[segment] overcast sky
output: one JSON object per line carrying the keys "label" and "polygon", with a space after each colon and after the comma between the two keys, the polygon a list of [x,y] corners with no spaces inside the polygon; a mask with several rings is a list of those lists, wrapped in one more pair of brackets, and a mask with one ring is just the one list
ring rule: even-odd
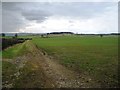
{"label": "overcast sky", "polygon": [[31,2],[33,3],[27,2],[2,2],[2,32],[20,32],[39,33],[54,32],[63,31],[61,32],[65,31],[77,33],[111,33],[118,32],[118,3],[116,2]]}

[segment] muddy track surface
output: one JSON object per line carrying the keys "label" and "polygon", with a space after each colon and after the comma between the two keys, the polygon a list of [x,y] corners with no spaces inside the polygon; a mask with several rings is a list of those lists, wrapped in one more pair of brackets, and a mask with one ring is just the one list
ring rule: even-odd
{"label": "muddy track surface", "polygon": [[[25,88],[54,88],[52,87],[59,88],[79,88],[94,87],[95,83],[87,74],[87,76],[83,74],[79,73],[76,72],[68,69],[62,65],[58,63],[55,59],[49,56],[44,52],[43,52],[35,46],[35,45],[28,41],[24,43],[30,43],[25,45],[27,46],[25,47],[29,47],[28,52],[26,55],[18,57],[13,60],[9,60],[5,59],[6,61],[10,61],[11,63],[16,64],[17,67],[16,67],[18,71],[17,71],[15,75],[18,75],[14,77],[17,78],[12,84],[13,86]],[[30,72],[25,72],[26,68],[25,71],[24,69],[26,66],[28,69],[28,70],[30,69]],[[21,83],[20,85],[16,85],[16,83]],[[98,87],[100,86],[95,86]],[[28,74],[25,74],[26,73]]]}

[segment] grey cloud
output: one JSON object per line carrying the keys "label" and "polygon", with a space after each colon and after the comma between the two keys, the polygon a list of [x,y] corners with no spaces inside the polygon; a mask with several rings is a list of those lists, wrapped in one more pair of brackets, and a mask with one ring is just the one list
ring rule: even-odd
{"label": "grey cloud", "polygon": [[25,22],[26,22],[23,18],[20,12],[20,8],[17,7],[16,3],[9,2],[6,2],[2,3],[2,32],[18,32],[19,29],[25,26]]}
{"label": "grey cloud", "polygon": [[90,18],[92,18],[98,15],[107,11],[106,8],[117,5],[117,3],[107,2],[98,2],[100,3],[96,2],[71,2],[67,3],[57,3],[59,4],[53,3],[52,7],[48,7],[48,8],[53,10],[51,12],[55,13],[54,14],[66,16],[75,17]]}
{"label": "grey cloud", "polygon": [[23,12],[22,11],[22,15],[28,20],[34,20],[38,22],[41,22],[45,20],[46,18],[47,20],[47,17],[51,16],[51,14],[47,12],[47,13],[41,10],[32,10]]}
{"label": "grey cloud", "polygon": [[29,3],[28,1],[28,3],[8,2],[3,2],[2,5],[2,32],[18,32],[19,29],[24,28],[28,25],[27,23],[32,21],[34,20],[39,23],[47,19],[47,17],[51,16],[52,15],[48,12],[46,12],[42,10],[40,10],[40,6],[39,5],[41,4],[33,3]]}
{"label": "grey cloud", "polygon": [[71,2],[63,3],[65,2],[60,3],[56,2],[51,3],[45,2],[39,2],[41,3],[35,2],[34,3],[28,2],[21,2],[23,3],[17,2],[18,3],[12,2],[3,2],[2,5],[2,22],[3,32],[15,32],[22,28],[26,27],[28,22],[37,21],[35,22],[40,23],[44,21],[49,17],[53,15],[65,16],[70,17],[75,17],[88,18],[92,18],[103,13],[107,11],[106,8],[109,7],[116,5],[116,3],[104,3],[86,2]]}
{"label": "grey cloud", "polygon": [[[2,13],[0,13],[0,32],[2,32]],[[2,3],[0,1],[0,12],[2,12]]]}
{"label": "grey cloud", "polygon": [[3,2],[2,5],[3,10],[16,11],[22,10],[18,7],[18,5],[20,3],[15,2]]}
{"label": "grey cloud", "polygon": [[118,31],[120,34],[120,1],[118,4]]}

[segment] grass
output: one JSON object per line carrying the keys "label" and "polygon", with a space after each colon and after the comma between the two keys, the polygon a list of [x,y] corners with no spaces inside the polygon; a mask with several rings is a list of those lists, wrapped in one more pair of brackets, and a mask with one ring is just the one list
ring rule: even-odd
{"label": "grass", "polygon": [[[35,66],[34,67],[35,63],[37,66],[37,64],[34,60],[34,59],[29,61],[29,62],[26,63],[24,67],[20,68],[20,66],[19,68],[20,62],[16,64],[15,63],[14,59],[9,59],[11,58],[15,58],[21,55],[25,55],[25,53],[35,53],[33,52],[32,52],[34,48],[33,49],[33,45],[30,41],[26,41],[25,43],[15,45],[9,48],[4,51],[3,52],[3,56],[5,57],[2,57],[7,59],[5,60],[3,60],[2,63],[3,63],[2,66],[2,72],[3,70],[2,75],[3,75],[2,79],[3,87],[6,87],[6,85],[8,89],[10,87],[15,88],[32,88],[36,86],[37,87],[41,87],[42,83],[41,84],[40,82],[42,82],[43,79],[42,78],[45,76],[42,72],[38,72],[38,68],[37,70]],[[11,54],[10,53],[14,55],[7,56],[7,55]],[[39,83],[38,82],[39,78],[38,80],[39,77],[41,80],[40,79]],[[37,74],[37,79],[35,75]],[[19,73],[20,75],[18,78]],[[28,58],[24,59],[27,60],[27,59]],[[32,75],[35,74],[34,76]],[[14,51],[15,50],[17,51]],[[40,69],[41,71],[41,68]]]}
{"label": "grass", "polygon": [[[80,73],[83,73],[92,77],[94,81],[101,84],[101,87],[116,87],[118,82],[118,37],[116,36],[105,36],[101,38],[97,36],[74,36],[74,35],[72,36],[53,37],[47,38],[33,37],[33,38],[32,42],[36,45],[41,49],[46,52],[50,55],[56,58],[59,62],[60,63],[68,68],[76,71]],[[3,58],[14,58],[18,56],[23,55],[28,52],[31,51],[29,47],[31,47],[30,44],[24,44],[27,42],[21,44],[17,44],[12,47],[5,49],[7,50],[2,51],[2,54]],[[3,62],[3,70],[7,72],[7,70],[8,69],[8,73],[5,75],[9,74],[9,69],[10,70],[11,73],[16,70],[13,69],[16,67],[8,62]],[[20,85],[22,84],[17,84],[16,87]],[[26,74],[22,75],[25,76],[26,76]],[[6,68],[9,67],[11,67],[10,68]],[[27,70],[27,68],[24,69]],[[13,71],[11,71],[12,69]],[[29,74],[29,71],[28,72]],[[23,77],[22,78],[23,80]]]}
{"label": "grass", "polygon": [[47,52],[48,54],[53,56],[57,58],[61,64],[62,64],[69,68],[77,71],[78,72],[85,73],[89,75],[94,78],[95,81],[101,84],[102,87],[113,87],[117,85],[118,81],[118,39],[117,37],[109,36],[101,38],[96,36],[89,37],[71,36],[64,36],[62,37],[41,38],[37,38],[39,37],[33,38],[33,43],[35,44],[40,48]]}
{"label": "grass", "polygon": [[14,76],[14,72],[15,74],[17,70],[16,69],[16,65],[15,65],[11,63],[6,61],[2,61],[2,82],[5,84],[10,83],[8,84],[12,84],[14,81],[15,77]]}
{"label": "grass", "polygon": [[20,43],[22,44],[17,44],[12,47],[10,47],[6,49],[3,51],[2,52],[2,56],[3,58],[7,58],[11,59],[21,55],[23,55],[27,52],[26,49],[27,51],[25,43]]}

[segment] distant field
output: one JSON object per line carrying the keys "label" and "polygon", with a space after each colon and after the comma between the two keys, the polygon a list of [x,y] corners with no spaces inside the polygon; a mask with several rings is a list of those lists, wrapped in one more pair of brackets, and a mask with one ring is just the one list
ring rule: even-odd
{"label": "distant field", "polygon": [[[37,36],[34,36],[31,42],[32,42],[41,50],[47,52],[48,55],[52,56],[61,64],[65,66],[69,69],[79,72],[79,73],[87,75],[91,77],[94,81],[98,83],[103,87],[116,87],[118,82],[118,37],[116,36],[103,36],[102,38],[98,36],[78,36],[72,35],[74,36],[59,36],[46,38],[42,38]],[[29,52],[28,47],[31,47],[30,44],[26,43],[18,44],[15,45],[11,48],[9,48],[3,51],[2,52],[2,57],[4,58],[11,59],[25,54]],[[13,64],[7,63],[5,60],[3,63],[3,70],[6,76],[10,73],[7,71],[11,71],[9,72],[14,73],[15,70],[13,68],[15,67],[11,65]],[[10,66],[10,70],[6,71],[5,68],[6,70],[8,66]],[[25,36],[22,38],[26,38],[30,37],[31,39],[31,36]],[[5,79],[7,78],[2,77]]]}
{"label": "distant field", "polygon": [[33,43],[35,44],[41,49],[45,51],[50,55],[54,56],[59,62],[69,68],[81,73],[83,73],[92,77],[93,77],[96,82],[101,84],[104,87],[108,87],[106,86],[112,87],[117,85],[118,81],[118,40],[117,36],[107,36],[100,38],[102,37],[94,36],[61,36],[63,37],[59,37],[43,38],[37,37],[33,38]]}

